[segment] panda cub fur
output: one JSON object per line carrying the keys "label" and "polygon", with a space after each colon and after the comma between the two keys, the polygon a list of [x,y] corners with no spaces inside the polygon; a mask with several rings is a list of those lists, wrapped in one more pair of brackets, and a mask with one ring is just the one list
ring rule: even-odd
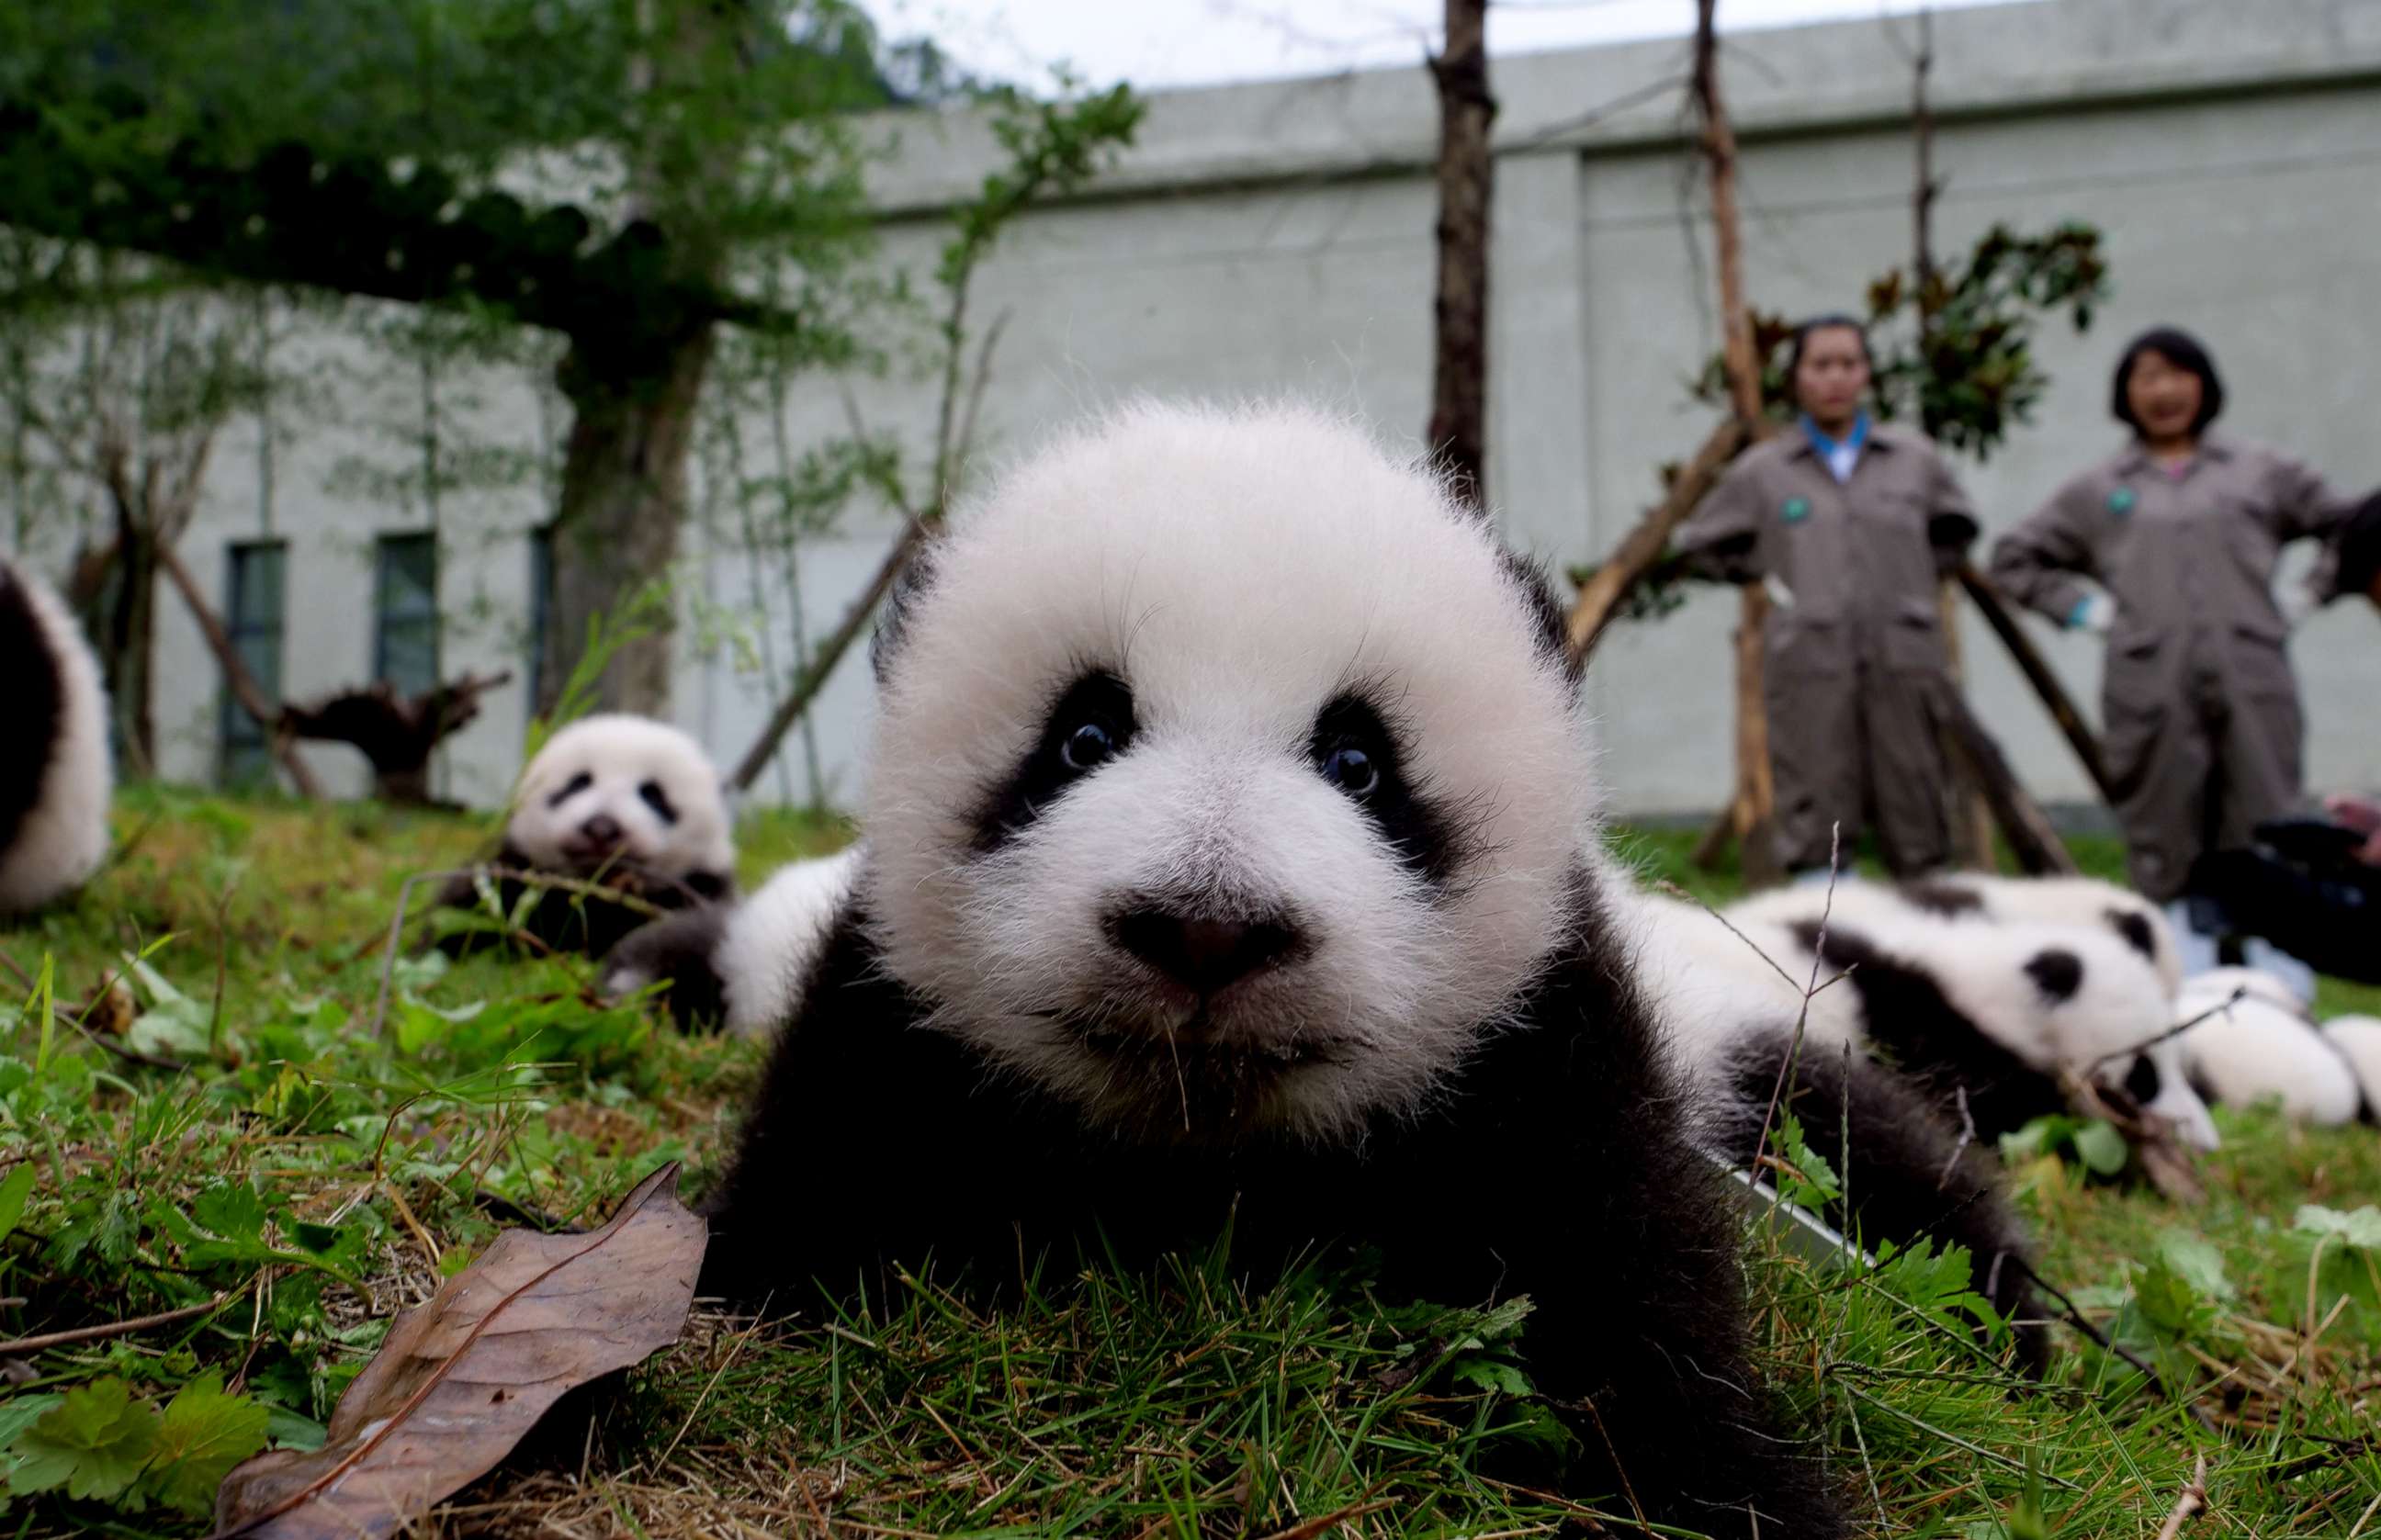
{"label": "panda cub fur", "polygon": [[1691,1136],[1662,1036],[1627,962],[1593,833],[1590,758],[1553,594],[1435,474],[1382,454],[1361,430],[1304,409],[1138,406],[1060,439],[956,514],[878,624],[879,692],[856,881],[784,1031],[710,1214],[705,1291],[792,1308],[870,1286],[890,1263],[934,1266],[996,1297],[1050,1255],[1066,1277],[1079,1247],[1137,1267],[1230,1236],[1234,1271],[1263,1280],[1292,1257],[1368,1253],[1384,1295],[1465,1303],[1531,1294],[1526,1350],[1536,1384],[1579,1436],[1566,1487],[1650,1521],[1724,1535],[1838,1536],[1845,1523],[1817,1451],[1781,1421],[1751,1364],[1734,1216]]}
{"label": "panda cub fur", "polygon": [[2207,1099],[2220,1105],[2247,1107],[2271,1099],[2292,1120],[2328,1127],[2357,1121],[2365,1100],[2356,1065],[2340,1040],[2316,1028],[2302,1013],[2297,995],[2285,981],[2256,970],[2229,967],[2211,970],[2188,978],[2174,1011],[2177,1025],[2195,1022],[2179,1038],[2191,1076]]}
{"label": "panda cub fur", "polygon": [[2062,1067],[2087,1074],[2167,1120],[2183,1142],[2207,1150],[2221,1141],[2177,1040],[2162,1037],[2170,1024],[2169,998],[2152,957],[2117,928],[2089,923],[1993,923],[1912,907],[1901,889],[1846,880],[1832,897],[1816,886],[1784,888],[1741,901],[1726,911],[1733,924],[1766,926],[1787,949],[1772,954],[1798,977],[1810,972],[1824,926],[1826,960],[1818,976],[1850,976],[1818,997],[1841,996],[1813,1020],[1815,1026],[1853,1017],[1852,1033],[1949,1104],[1962,1101],[1983,1137],[1991,1138],[2068,1105],[2057,1077]]}
{"label": "panda cub fur", "polygon": [[2361,1119],[2369,1123],[2381,1122],[2381,1018],[2363,1015],[2335,1017],[2320,1028],[2326,1040],[2347,1060],[2356,1075],[2362,1100]]}
{"label": "panda cub fur", "polygon": [[9,746],[0,757],[0,915],[30,911],[77,889],[96,871],[108,851],[112,768],[106,702],[97,659],[64,600],[21,564],[0,558],[0,659],[7,659]]}
{"label": "panda cub fur", "polygon": [[1869,1058],[1857,997],[1841,983],[1804,999],[1807,988],[1827,981],[1786,927],[1752,918],[1724,922],[1703,907],[1639,891],[1618,904],[1634,963],[1694,1085],[1700,1140],[1711,1154],[1733,1167],[1749,1168],[1772,1121],[1772,1097],[1798,1118],[1806,1144],[1843,1177],[1853,1206],[1825,1217],[1867,1245],[1928,1236],[1969,1251],[1978,1289],[2014,1327],[2021,1364],[2037,1375],[2048,1364],[2048,1334],[2032,1314],[2030,1241],[2003,1192],[1997,1165],[1918,1083]]}
{"label": "panda cub fur", "polygon": [[[663,909],[678,909],[714,902],[732,894],[734,851],[719,777],[699,744],[676,727],[631,714],[600,714],[582,719],[556,732],[523,771],[495,867],[573,878],[620,890]],[[547,947],[602,956],[649,916],[625,904],[549,888],[533,904],[522,928]],[[458,907],[480,907],[478,882],[468,874],[447,884],[441,901]],[[507,916],[514,914],[530,885],[510,877],[490,879]],[[451,952],[469,951],[491,939],[485,932],[464,931],[446,937],[441,947]]]}
{"label": "panda cub fur", "polygon": [[1948,873],[1904,883],[1894,891],[1911,904],[1950,917],[1972,916],[1997,922],[2024,922],[2108,929],[2152,963],[2169,999],[2177,993],[2182,981],[2180,952],[2170,921],[2159,906],[2134,891],[2098,879],[2054,876],[2017,878],[1978,873]]}
{"label": "panda cub fur", "polygon": [[665,982],[668,1011],[681,1027],[716,1025],[738,1036],[765,1035],[793,1014],[804,983],[850,891],[862,850],[857,843],[834,855],[796,862],[781,868],[747,897],[732,904],[709,905],[656,920],[629,935],[609,955],[603,983],[606,994],[618,999]]}

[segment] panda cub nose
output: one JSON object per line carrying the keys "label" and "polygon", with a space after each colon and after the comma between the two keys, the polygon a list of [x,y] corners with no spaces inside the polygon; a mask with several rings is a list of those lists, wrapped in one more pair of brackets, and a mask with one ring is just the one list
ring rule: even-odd
{"label": "panda cub nose", "polygon": [[1298,932],[1281,916],[1244,920],[1179,914],[1156,905],[1136,904],[1113,913],[1106,923],[1111,940],[1119,948],[1186,988],[1203,997],[1211,996],[1294,951],[1299,942]]}
{"label": "panda cub nose", "polygon": [[591,844],[605,847],[615,846],[621,843],[624,831],[620,824],[608,814],[597,814],[581,823],[580,833]]}

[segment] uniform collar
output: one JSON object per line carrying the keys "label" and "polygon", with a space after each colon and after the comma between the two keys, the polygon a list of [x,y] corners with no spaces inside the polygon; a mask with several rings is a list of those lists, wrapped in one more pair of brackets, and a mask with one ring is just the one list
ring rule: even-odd
{"label": "uniform collar", "polygon": [[1825,434],[1806,413],[1799,418],[1794,454],[1807,457],[1819,454],[1823,448],[1834,448],[1848,444],[1862,451],[1890,447],[1889,440],[1875,431],[1872,414],[1864,407],[1856,417],[1852,427],[1844,441],[1837,441]]}
{"label": "uniform collar", "polygon": [[[2223,464],[2234,458],[2235,448],[2228,439],[2213,431],[2203,431],[2192,457],[2193,463],[2202,458]],[[2143,442],[2137,435],[2118,458],[2115,469],[2119,476],[2131,476],[2151,468],[2154,462]]]}

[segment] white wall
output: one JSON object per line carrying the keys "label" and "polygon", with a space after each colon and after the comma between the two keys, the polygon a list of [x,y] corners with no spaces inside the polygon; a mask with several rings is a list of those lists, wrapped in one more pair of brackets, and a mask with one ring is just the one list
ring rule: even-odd
{"label": "white wall", "polygon": [[[2030,231],[2074,216],[2104,229],[2118,293],[2087,336],[2046,335],[2052,392],[2002,455],[1962,471],[1990,532],[2024,515],[2066,474],[2117,445],[2105,408],[2107,367],[2127,333],[2169,319],[2203,333],[2227,372],[2234,430],[2287,444],[2356,490],[2381,482],[2372,404],[2381,384],[2381,310],[2369,297],[2381,224],[2381,5],[2341,0],[2051,0],[1938,17],[1938,250],[1951,254],[1996,219]],[[1051,424],[1129,392],[1303,392],[1358,406],[1394,432],[1417,433],[1427,411],[1435,102],[1418,69],[1158,96],[1138,145],[1092,199],[1023,220],[980,276],[974,315],[1007,315],[979,461],[1016,452]],[[1499,60],[1490,486],[1514,540],[1561,564],[1599,556],[1654,496],[1655,464],[1688,454],[1710,422],[1681,384],[1715,344],[1700,188],[1683,181],[1676,89],[1684,44],[1654,43]],[[1748,273],[1756,303],[1789,312],[1858,307],[1866,278],[1908,258],[1907,68],[1883,24],[1856,23],[1743,36],[1730,43],[1725,81],[1742,137]],[[1591,675],[1615,806],[1630,812],[1687,812],[1719,801],[1728,782],[1727,595],[1712,593],[1664,622],[1611,634]],[[318,424],[275,457],[275,522],[292,542],[291,695],[360,680],[370,662],[371,535],[422,525],[423,511],[324,491],[325,471],[372,430]],[[519,666],[528,529],[542,515],[536,487],[451,497],[442,511],[449,668]],[[2316,619],[2296,647],[2313,725],[2309,772],[2317,785],[2381,782],[2381,618],[2343,607]],[[942,206],[995,163],[978,122],[901,119],[901,152],[877,177],[888,268],[930,271]],[[2081,772],[1987,633],[1968,637],[1975,702],[2043,796],[2083,800]],[[682,630],[678,715],[726,761],[740,755],[767,711],[768,689],[734,647],[699,656],[694,624]],[[212,763],[214,666],[169,601],[160,718],[173,729],[172,773],[202,778]],[[697,527],[686,542],[702,601],[768,625],[789,673],[785,574]],[[802,548],[802,593],[812,635],[830,628],[894,533],[885,515],[863,510]],[[202,580],[221,581],[220,543],[256,527],[255,446],[234,434],[222,445],[206,519],[186,546]],[[454,744],[446,776],[453,795],[494,801],[516,761],[524,706],[518,685]],[[813,721],[833,794],[849,801],[871,689],[856,655],[823,697]],[[862,418],[925,453],[935,389],[903,371],[849,382]],[[541,426],[527,375],[492,370],[469,434],[533,449]],[[805,380],[792,418],[798,438],[842,431],[846,407],[834,385]],[[363,358],[340,341],[319,346],[392,402],[416,387],[409,365]],[[2057,639],[2053,658],[2086,699],[2097,687],[2092,649]],[[318,755],[347,790],[364,780],[352,754]],[[806,791],[798,759],[759,789]],[[767,614],[750,613],[756,575]]]}

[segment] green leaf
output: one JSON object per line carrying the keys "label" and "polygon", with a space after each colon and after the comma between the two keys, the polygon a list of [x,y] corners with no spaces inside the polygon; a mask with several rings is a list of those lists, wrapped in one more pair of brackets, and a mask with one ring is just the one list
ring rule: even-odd
{"label": "green leaf", "polygon": [[2122,1172],[2129,1161],[2129,1150],[2122,1136],[2113,1125],[2104,1121],[2095,1120],[2086,1123],[2074,1134],[2073,1143],[2076,1152],[2089,1170],[2101,1176],[2114,1176]]}
{"label": "green leaf", "polygon": [[57,1393],[16,1396],[0,1403],[0,1455],[9,1451],[19,1436],[44,1413],[58,1404],[64,1399]]}
{"label": "green leaf", "polygon": [[33,1182],[34,1171],[31,1158],[19,1162],[0,1183],[0,1241],[11,1233],[19,1222]]}
{"label": "green leaf", "polygon": [[2169,1229],[2159,1235],[2160,1255],[2203,1297],[2225,1302],[2236,1298],[2237,1291],[2227,1275],[2222,1251],[2204,1237],[2189,1231]]}
{"label": "green leaf", "polygon": [[1530,1395],[1532,1389],[1530,1382],[1514,1364],[1496,1359],[1481,1358],[1467,1358],[1457,1363],[1450,1370],[1450,1376],[1454,1381],[1518,1397]]}
{"label": "green leaf", "polygon": [[109,1376],[70,1390],[15,1438],[10,1451],[16,1460],[8,1477],[11,1489],[21,1495],[64,1488],[71,1498],[113,1500],[130,1487],[150,1458],[156,1437],[157,1415],[147,1402],[133,1400],[124,1379]]}
{"label": "green leaf", "polygon": [[2316,1235],[2333,1235],[2350,1247],[2368,1250],[2381,1250],[2381,1209],[2367,1204],[2352,1211],[2345,1212],[2316,1205],[2303,1205],[2295,1213],[2294,1229]]}
{"label": "green leaf", "polygon": [[2202,1310],[2202,1298],[2187,1279],[2162,1255],[2153,1260],[2136,1281],[2135,1291],[2144,1319],[2158,1331],[2172,1336],[2187,1335]]}
{"label": "green leaf", "polygon": [[184,1386],[166,1408],[155,1430],[155,1451],[142,1485],[169,1507],[201,1517],[211,1510],[216,1491],[230,1469],[264,1448],[270,1416],[269,1410],[247,1396],[226,1393],[219,1372],[214,1370]]}

